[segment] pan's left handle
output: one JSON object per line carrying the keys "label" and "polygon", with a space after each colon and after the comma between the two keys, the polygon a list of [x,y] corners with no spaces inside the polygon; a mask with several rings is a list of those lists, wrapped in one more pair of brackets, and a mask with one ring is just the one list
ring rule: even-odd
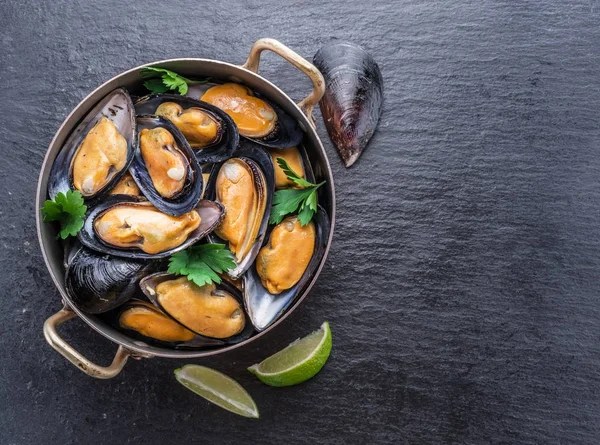
{"label": "pan's left handle", "polygon": [[77,351],[70,345],[58,334],[57,329],[60,325],[78,316],[69,308],[66,306],[45,321],[43,329],[45,338],[49,345],[82,371],[88,375],[100,379],[109,379],[114,377],[120,373],[129,358],[130,354],[123,346],[120,345],[112,362],[109,366],[104,367],[94,363]]}
{"label": "pan's left handle", "polygon": [[275,39],[267,38],[263,38],[256,41],[253,45],[246,61],[242,67],[258,74],[261,53],[265,50],[269,50],[282,57],[309,77],[313,84],[313,91],[297,105],[304,113],[314,128],[315,126],[315,120],[313,116],[313,110],[324,94],[325,90],[325,84],[324,79],[320,71],[312,64],[291,49]]}

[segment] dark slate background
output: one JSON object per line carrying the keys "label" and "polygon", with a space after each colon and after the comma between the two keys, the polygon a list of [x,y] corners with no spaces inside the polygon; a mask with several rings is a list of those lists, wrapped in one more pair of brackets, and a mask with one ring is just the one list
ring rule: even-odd
{"label": "dark slate background", "polygon": [[[597,444],[600,436],[600,155],[600,5],[598,1],[407,1],[367,2],[363,0],[272,2],[129,1],[3,0],[0,6],[0,138],[3,160],[0,164],[0,286],[4,308],[0,312],[0,444],[8,444],[325,443],[480,444]],[[47,346],[42,335],[42,322],[61,306],[36,242],[33,203],[38,172],[50,139],[70,110],[96,86],[129,67],[163,58],[198,56],[242,63],[254,39],[274,36],[308,58],[334,36],[364,44],[380,63],[386,87],[385,113],[371,145],[353,169],[343,169],[321,123],[318,129],[331,159],[338,193],[338,219],[334,243],[325,270],[307,302],[277,330],[243,350],[196,362],[218,369],[240,381],[257,401],[263,418],[255,422],[215,408],[177,385],[171,371],[185,362],[162,359],[130,361],[121,375],[107,382],[86,377]],[[325,319],[331,322],[335,346],[327,366],[314,380],[291,389],[266,388],[244,369],[318,327]],[[108,363],[116,347],[77,321],[64,326],[65,337],[96,361]],[[298,100],[309,91],[309,81],[275,56],[265,56],[261,72]]]}

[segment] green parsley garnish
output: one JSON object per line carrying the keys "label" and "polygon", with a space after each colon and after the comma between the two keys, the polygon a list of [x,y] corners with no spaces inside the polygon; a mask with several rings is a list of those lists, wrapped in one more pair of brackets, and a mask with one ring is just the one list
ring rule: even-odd
{"label": "green parsley garnish", "polygon": [[288,179],[299,185],[303,189],[287,189],[276,191],[273,197],[272,207],[269,222],[271,224],[279,224],[286,215],[298,212],[298,216],[301,226],[307,225],[312,219],[317,210],[317,189],[323,185],[325,181],[318,184],[313,184],[300,177],[289,165],[283,158],[277,158],[277,162],[284,172]]}
{"label": "green parsley garnish", "polygon": [[193,281],[196,285],[201,286],[212,282],[221,283],[221,279],[218,274],[226,272],[236,267],[236,263],[233,254],[226,248],[224,244],[204,244],[191,247],[185,250],[176,253],[171,256],[169,261],[168,272],[174,274],[187,276],[188,280]]}
{"label": "green parsley garnish", "polygon": [[84,217],[88,207],[84,203],[83,197],[79,191],[74,191],[68,190],[66,194],[62,192],[58,193],[54,200],[46,200],[41,210],[43,215],[43,222],[59,221],[61,228],[58,237],[65,239],[69,236],[76,236],[84,224]]}
{"label": "green parsley garnish", "polygon": [[163,68],[147,67],[141,69],[141,76],[149,80],[144,81],[144,86],[154,93],[164,93],[170,90],[176,91],[183,96],[187,93],[189,84],[200,84],[207,83],[207,80],[200,81],[188,79],[172,71]]}

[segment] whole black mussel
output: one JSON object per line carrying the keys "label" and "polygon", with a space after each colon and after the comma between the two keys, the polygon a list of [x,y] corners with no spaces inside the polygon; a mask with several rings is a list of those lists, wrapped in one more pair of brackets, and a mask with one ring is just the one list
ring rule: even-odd
{"label": "whole black mussel", "polygon": [[233,278],[239,278],[250,267],[262,244],[268,225],[274,189],[274,167],[270,154],[263,148],[249,141],[242,141],[236,153],[236,157],[213,166],[205,194],[207,198],[222,204],[226,212],[223,220],[207,238],[213,243],[225,243],[234,255],[237,264],[236,268],[227,273]]}
{"label": "whole black mussel", "polygon": [[127,171],[134,156],[136,141],[136,130],[134,108],[130,97],[126,90],[120,88],[110,93],[95,106],[84,118],[67,139],[53,163],[48,183],[48,192],[50,199],[54,199],[58,193],[73,190],[79,191],[86,200],[93,200],[102,196],[115,185]]}
{"label": "whole black mussel", "polygon": [[250,319],[256,330],[260,332],[269,326],[292,305],[314,277],[323,259],[329,237],[330,227],[329,217],[323,208],[319,206],[316,215],[309,224],[302,226],[296,216],[289,216],[269,231],[252,267],[248,269],[243,278],[244,303]]}
{"label": "whole black mussel", "polygon": [[171,215],[178,216],[188,212],[195,208],[201,196],[203,188],[203,179],[202,172],[194,153],[183,135],[174,124],[167,119],[157,116],[137,116],[138,141],[134,158],[129,171],[142,192],[153,205],[163,212]]}
{"label": "whole black mussel", "polygon": [[166,94],[152,94],[138,99],[135,103],[136,115],[154,115],[161,116],[171,121],[183,134],[200,163],[209,163],[220,162],[232,156],[239,142],[239,134],[235,124],[229,115],[219,108],[208,103],[185,96]]}
{"label": "whole black mussel", "polygon": [[186,277],[174,275],[164,272],[159,272],[148,276],[140,281],[140,289],[154,305],[189,330],[202,337],[220,341],[224,344],[231,344],[240,342],[248,338],[253,334],[254,330],[244,310],[242,296],[239,290],[224,279],[219,283],[213,283],[199,286]]}
{"label": "whole black mussel", "polygon": [[361,47],[351,43],[337,42],[322,47],[314,57],[314,64],[322,72],[326,86],[325,94],[320,102],[320,107],[328,133],[347,168],[351,166],[359,157],[373,135],[377,126],[383,107],[383,80],[379,67],[371,55]]}
{"label": "whole black mussel", "polygon": [[224,208],[220,203],[201,199],[195,208],[180,216],[173,216],[162,212],[151,203],[141,198],[124,195],[115,195],[88,209],[82,230],[77,234],[82,245],[99,252],[126,258],[150,259],[167,257],[190,246],[210,233],[223,220]]}
{"label": "whole black mussel", "polygon": [[192,85],[188,90],[188,96],[207,102],[223,110],[233,119],[241,136],[264,146],[274,148],[287,148],[299,145],[303,138],[303,132],[296,120],[275,103],[244,85],[230,82],[219,84],[211,83]]}
{"label": "whole black mussel", "polygon": [[65,287],[70,298],[75,305],[83,311],[92,314],[97,314],[109,311],[123,304],[133,297],[137,291],[139,282],[143,277],[160,268],[160,263],[154,261],[115,257],[107,254],[98,253],[78,245],[72,248],[71,253],[68,257],[68,263],[65,273]]}
{"label": "whole black mussel", "polygon": [[206,348],[225,345],[224,341],[199,336],[179,323],[150,302],[139,299],[131,299],[108,315],[109,322],[135,339],[148,343],[155,343],[162,346],[169,346],[177,349],[198,348]]}

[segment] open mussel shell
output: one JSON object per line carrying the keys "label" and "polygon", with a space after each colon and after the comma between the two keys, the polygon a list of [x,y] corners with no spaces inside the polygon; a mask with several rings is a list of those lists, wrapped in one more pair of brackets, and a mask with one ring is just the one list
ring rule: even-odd
{"label": "open mussel shell", "polygon": [[[265,149],[249,141],[242,141],[236,153],[236,158],[214,165],[205,192],[205,198],[218,202],[217,185],[217,179],[222,167],[229,162],[238,160],[245,164],[252,175],[259,204],[264,205],[264,210],[257,229],[251,239],[245,240],[252,244],[243,258],[236,259],[237,267],[227,272],[233,279],[240,278],[253,262],[263,242],[267,230],[274,190],[274,167],[271,157]],[[209,242],[228,244],[228,241],[221,238],[214,231],[208,235]],[[227,205],[223,203],[226,214],[227,212]],[[252,224],[252,220],[247,223]]]}
{"label": "open mussel shell", "polygon": [[[240,136],[264,146],[274,148],[286,148],[296,146],[300,144],[303,138],[303,131],[296,120],[288,114],[279,106],[265,97],[247,87],[242,85],[251,95],[265,102],[271,107],[277,118],[274,126],[268,134],[260,137],[255,137],[245,134],[243,130],[238,129]],[[186,95],[193,98],[202,100],[206,92],[211,88],[222,84],[207,83],[203,84],[191,85]],[[242,96],[241,101],[245,100]]]}
{"label": "open mussel shell", "polygon": [[205,145],[201,146],[188,138],[188,142],[200,163],[209,163],[220,162],[232,156],[239,142],[239,136],[237,128],[235,124],[229,115],[219,108],[208,103],[185,96],[166,94],[152,94],[138,99],[135,103],[135,110],[137,115],[156,115],[158,107],[162,104],[168,102],[174,103],[180,106],[185,111],[191,109],[198,109],[204,113],[217,124],[217,132],[214,141]]}
{"label": "open mussel shell", "polygon": [[109,321],[118,328],[137,340],[143,342],[172,347],[177,349],[194,348],[207,348],[225,345],[224,341],[199,336],[186,328],[153,304],[147,301],[133,298],[110,314]]}
{"label": "open mussel shell", "polygon": [[[138,138],[135,156],[130,168],[130,173],[146,198],[157,208],[167,214],[178,216],[190,211],[196,207],[201,196],[203,188],[203,179],[202,172],[194,153],[181,132],[167,119],[157,116],[137,116],[137,122]],[[183,180],[183,187],[171,197],[165,197],[157,190],[143,157],[141,148],[144,130],[154,130],[160,128],[167,130],[173,138],[174,144],[164,148],[172,151],[182,156]]]}
{"label": "open mussel shell", "polygon": [[320,102],[320,107],[328,133],[346,167],[350,167],[359,157],[373,135],[377,126],[383,107],[383,79],[379,67],[371,55],[361,47],[352,43],[336,42],[322,47],[314,57],[314,64],[322,72],[326,86],[325,94]]}
{"label": "open mussel shell", "polygon": [[118,247],[107,243],[99,237],[94,226],[94,220],[116,206],[134,206],[151,207],[150,203],[140,198],[124,195],[115,195],[95,206],[88,209],[82,230],[78,234],[78,238],[83,245],[96,251],[120,257],[129,258],[147,259],[164,258],[184,249],[200,240],[213,230],[221,221],[224,215],[223,206],[212,201],[200,200],[195,209],[198,213],[201,219],[199,226],[189,233],[186,240],[176,247],[156,253],[147,253],[137,247]]}
{"label": "open mussel shell", "polygon": [[[61,192],[65,193],[69,190],[79,190],[86,200],[92,200],[100,197],[113,187],[127,171],[133,159],[136,141],[136,129],[134,108],[130,97],[126,90],[119,88],[110,93],[95,106],[84,118],[67,139],[52,166],[48,183],[48,194],[52,200]],[[115,163],[108,162],[87,164],[86,169],[92,170],[98,166],[104,168],[102,184],[96,184],[88,190],[83,182],[84,186],[76,187],[74,183],[74,166],[77,155],[88,135],[95,137],[97,136],[89,133],[94,129],[101,132],[96,125],[100,123],[106,132],[111,132],[114,140],[126,141],[126,148],[122,154],[113,154]]]}
{"label": "open mussel shell", "polygon": [[318,211],[313,219],[316,231],[314,252],[300,280],[292,287],[276,295],[270,293],[263,285],[254,265],[247,271],[243,278],[244,305],[253,325],[258,332],[262,331],[272,324],[281,314],[289,308],[314,276],[322,260],[326,248],[330,230],[330,222],[327,214],[323,208],[319,206]]}
{"label": "open mussel shell", "polygon": [[84,247],[79,246],[71,250],[65,274],[65,287],[72,303],[84,312],[95,314],[106,312],[119,306],[131,299],[138,289],[138,282],[145,276],[159,268],[159,263],[151,261],[128,258],[120,258],[92,251]]}
{"label": "open mussel shell", "polygon": [[[224,338],[218,338],[207,335],[207,330],[202,331],[198,327],[203,320],[201,319],[194,319],[192,324],[189,319],[182,318],[187,314],[192,313],[196,310],[191,306],[192,302],[202,305],[203,302],[195,300],[195,297],[187,301],[191,305],[186,305],[186,314],[179,313],[175,313],[172,308],[165,307],[163,298],[156,288],[164,282],[175,282],[175,280],[181,280],[189,284],[192,288],[201,289],[186,278],[164,272],[158,272],[146,277],[141,280],[139,285],[141,290],[150,301],[163,312],[202,338],[211,339],[222,344],[231,344],[238,343],[250,337],[254,332],[253,326],[244,310],[243,298],[241,292],[234,286],[225,280],[218,284],[206,285],[204,286],[214,286],[214,290],[210,298],[228,299],[232,298],[238,305],[234,312],[235,318],[243,322],[243,326],[239,332],[231,336]],[[210,314],[207,312],[201,315],[207,319],[212,319],[210,329],[219,329],[213,324],[214,320],[224,316],[226,314]],[[206,307],[213,311],[218,310],[217,306],[214,302]],[[182,299],[185,297],[179,292],[178,299]]]}

